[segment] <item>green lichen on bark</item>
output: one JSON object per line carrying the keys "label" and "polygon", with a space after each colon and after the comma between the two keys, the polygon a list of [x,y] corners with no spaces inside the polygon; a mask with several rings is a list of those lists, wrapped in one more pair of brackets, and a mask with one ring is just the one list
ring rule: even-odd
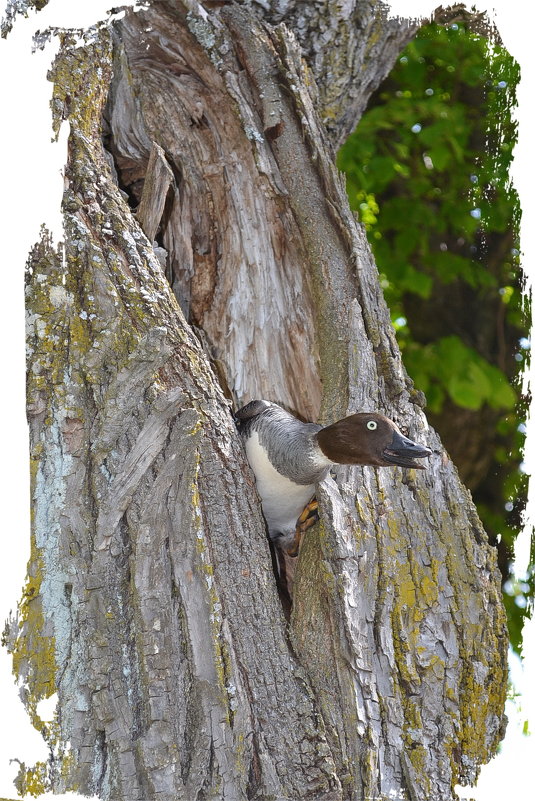
{"label": "green lichen on bark", "polygon": [[478,643],[477,648],[471,649],[465,647],[459,652],[462,663],[460,705],[460,720],[458,742],[452,746],[451,753],[455,766],[455,774],[463,784],[475,782],[479,773],[479,766],[487,762],[496,754],[499,743],[504,734],[504,723],[489,738],[488,721],[493,715],[498,719],[502,716],[506,698],[508,673],[506,657],[500,663],[496,661],[496,655],[503,651],[503,644],[505,640],[506,620],[500,599],[496,598],[493,603],[497,617],[497,624],[491,632],[486,621],[474,627],[470,627],[466,633],[468,643]]}
{"label": "green lichen on bark", "polygon": [[[443,707],[448,710],[448,701],[454,702],[449,712],[455,736],[444,740],[444,750],[450,759],[452,783],[475,783],[480,765],[490,761],[504,732],[499,728],[490,739],[488,733],[489,720],[498,720],[503,713],[507,680],[507,670],[504,656],[505,616],[500,602],[498,582],[487,600],[497,618],[494,630],[489,631],[488,621],[480,618],[475,622],[465,618],[461,621],[462,610],[469,609],[473,584],[468,571],[472,569],[470,556],[466,552],[466,560],[453,553],[450,546],[446,551],[446,567],[454,596],[451,601],[453,620],[460,618],[457,624],[459,648],[460,680],[455,689],[444,685]],[[439,584],[440,563],[436,558],[431,560],[430,567],[422,566],[409,550],[405,562],[392,551],[392,556],[396,561],[394,577],[396,598],[391,617],[394,648],[399,676],[407,687],[418,687],[425,679],[442,685],[446,674],[446,665],[439,655],[430,656],[420,644],[420,626],[425,620],[426,615],[440,599],[445,588]],[[419,711],[402,690],[405,723],[403,734],[409,759],[419,775],[424,776],[422,769],[425,751],[410,732],[422,732],[422,722]],[[495,557],[485,539],[483,546],[490,576],[496,574]],[[465,548],[473,548],[474,541],[466,530],[460,538]],[[450,537],[444,530],[440,535],[446,543]],[[425,660],[425,667],[420,663],[423,656]],[[478,536],[485,537],[481,529]]]}
{"label": "green lichen on bark", "polygon": [[[210,626],[212,638],[213,658],[220,694],[220,699],[225,712],[227,724],[233,725],[235,707],[230,689],[233,685],[232,666],[228,646],[222,634],[222,607],[215,583],[214,576],[214,567],[210,559],[210,554],[202,527],[202,520],[198,482],[198,475],[200,464],[200,455],[197,450],[195,458],[195,465],[191,485],[192,522],[196,530],[195,544],[198,561],[198,570],[203,576],[207,586],[207,597],[209,602]],[[198,421],[192,428],[191,435],[195,436],[200,433],[202,425],[202,418],[199,413]]]}
{"label": "green lichen on bark", "polygon": [[[456,738],[447,747],[455,780],[463,784],[470,784],[476,781],[480,767],[493,757],[504,734],[503,712],[507,689],[507,633],[505,613],[501,599],[496,556],[478,519],[473,514],[471,524],[475,530],[465,525],[459,527],[457,532],[464,553],[456,554],[450,549],[446,553],[446,566],[453,590],[452,609],[455,617],[459,616],[459,658],[461,666],[459,685],[454,688],[458,709],[456,717]],[[467,612],[473,604],[473,579],[469,572],[476,570],[487,577],[485,582],[486,598],[484,610],[480,610],[475,622]],[[478,540],[481,544],[480,564],[476,567],[473,563],[474,542]],[[491,721],[502,721],[501,725],[492,727],[493,734],[489,736],[489,723]],[[454,503],[454,514],[460,514]]]}
{"label": "green lichen on bark", "polygon": [[[341,21],[336,33],[336,46],[330,48],[328,57],[329,65],[329,71],[334,78],[329,82],[322,83],[321,102],[321,117],[327,129],[342,117],[344,106],[346,102],[345,79],[347,68],[347,48],[351,38],[347,23]],[[340,92],[340,81],[344,87],[344,91]]]}
{"label": "green lichen on bark", "polygon": [[[433,757],[448,767],[452,785],[475,781],[480,765],[492,758],[502,734],[495,725],[503,713],[506,678],[504,617],[495,576],[494,555],[480,527],[473,531],[465,518],[452,525],[452,520],[467,511],[452,499],[451,514],[435,514],[429,492],[423,489],[420,503],[432,509],[433,528],[420,522],[407,541],[404,526],[409,526],[404,511],[393,512],[390,493],[379,492],[375,510],[380,516],[367,546],[367,537],[373,522],[359,494],[352,505],[363,524],[353,530],[359,560],[364,558],[365,569],[356,578],[362,597],[374,597],[374,647],[387,656],[394,667],[380,697],[381,719],[395,718],[403,744],[401,767],[405,782],[423,797],[432,797],[434,786],[431,782]],[[326,722],[337,718],[331,682],[326,679],[332,659],[332,622],[339,614],[349,579],[342,579],[350,552],[332,539],[328,528],[322,522],[308,533],[303,543],[295,583],[295,598],[291,632],[296,651],[306,664],[315,663],[308,670]],[[361,741],[360,768],[372,797],[382,797],[374,784],[374,765],[365,736]],[[486,600],[481,607],[474,597],[474,584],[481,581],[480,570],[489,577],[482,585]],[[410,473],[404,473],[397,492],[406,484],[411,493],[419,491]],[[314,648],[315,630],[323,632],[323,647]],[[359,718],[351,722],[348,714],[344,723],[354,731],[359,730]],[[437,713],[442,721],[437,731],[432,730]],[[495,631],[486,631],[489,619],[496,623]],[[469,612],[470,604],[478,609],[475,618]],[[348,769],[355,779],[356,763]],[[364,638],[362,645],[365,651],[371,646]],[[365,601],[364,613],[370,615]]]}

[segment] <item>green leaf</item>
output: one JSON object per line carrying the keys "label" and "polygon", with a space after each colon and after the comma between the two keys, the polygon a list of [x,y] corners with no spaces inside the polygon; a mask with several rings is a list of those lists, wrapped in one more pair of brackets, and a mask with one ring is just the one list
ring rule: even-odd
{"label": "green leaf", "polygon": [[429,298],[432,290],[433,283],[432,278],[422,272],[415,269],[410,265],[405,265],[402,269],[399,284],[402,288],[419,296],[425,299]]}
{"label": "green leaf", "polygon": [[421,239],[421,235],[417,229],[409,227],[406,227],[397,234],[395,238],[395,245],[394,245],[397,258],[401,260],[408,259],[412,253],[418,250]]}
{"label": "green leaf", "polygon": [[453,401],[459,406],[473,410],[477,410],[481,408],[483,400],[481,389],[468,378],[464,378],[458,375],[453,375],[449,380],[447,384],[447,390]]}
{"label": "green leaf", "polygon": [[441,172],[448,166],[452,160],[452,153],[445,143],[439,141],[434,143],[430,149],[428,154],[432,161],[434,168],[435,169]]}
{"label": "green leaf", "polygon": [[494,408],[513,409],[517,400],[517,395],[513,388],[501,370],[494,366],[486,363],[485,370],[490,386],[490,390],[488,398],[489,405]]}

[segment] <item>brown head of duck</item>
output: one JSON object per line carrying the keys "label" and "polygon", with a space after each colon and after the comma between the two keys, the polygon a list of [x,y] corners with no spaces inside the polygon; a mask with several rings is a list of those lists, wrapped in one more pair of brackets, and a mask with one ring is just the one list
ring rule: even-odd
{"label": "brown head of duck", "polygon": [[324,455],[332,462],[340,464],[354,464],[378,466],[399,466],[409,468],[424,469],[424,465],[419,464],[415,459],[429,457],[433,451],[427,447],[417,443],[403,435],[395,423],[382,414],[365,412],[351,415],[342,419],[337,422],[322,429],[316,434],[317,442]]}

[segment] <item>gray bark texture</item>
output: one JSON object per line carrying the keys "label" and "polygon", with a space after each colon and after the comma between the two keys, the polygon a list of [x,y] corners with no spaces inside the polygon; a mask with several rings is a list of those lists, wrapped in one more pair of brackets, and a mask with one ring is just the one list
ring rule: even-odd
{"label": "gray bark texture", "polygon": [[[472,782],[503,736],[507,637],[495,559],[468,494],[421,410],[423,399],[406,376],[363,228],[351,215],[333,149],[356,123],[370,92],[388,70],[415,27],[387,17],[378,2],[198,3],[163,0],[87,32],[81,46],[66,31],[53,69],[55,125],[68,118],[70,134],[64,201],[65,250],[55,251],[46,235],[31,254],[28,269],[28,414],[31,436],[33,528],[27,587],[5,635],[29,714],[51,747],[48,764],[20,768],[19,788],[94,793],[103,801],[310,800],[454,799],[454,784]],[[333,421],[356,410],[381,410],[433,451],[427,471],[341,467],[319,489],[321,521],[307,533],[298,559],[291,621],[286,622],[278,599],[258,496],[229,409],[256,397],[279,401],[311,420]],[[41,722],[36,704],[58,692],[56,722]]]}

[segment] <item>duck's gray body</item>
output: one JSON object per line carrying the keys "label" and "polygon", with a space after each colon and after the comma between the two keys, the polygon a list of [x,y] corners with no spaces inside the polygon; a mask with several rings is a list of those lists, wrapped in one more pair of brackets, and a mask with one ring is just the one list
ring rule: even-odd
{"label": "duck's gray body", "polygon": [[353,414],[325,427],[312,423],[303,423],[276,404],[263,400],[254,400],[235,413],[249,461],[254,473],[270,537],[285,549],[295,537],[297,520],[315,492],[315,485],[327,476],[331,466],[335,464],[356,464],[377,467],[391,467],[395,465],[407,468],[424,469],[414,459],[431,456],[431,450],[426,446],[418,444],[404,436],[394,422],[379,412],[362,412]]}
{"label": "duck's gray body", "polygon": [[325,477],[333,463],[321,451],[316,441],[316,434],[323,427],[313,423],[303,423],[277,405],[266,401],[253,401],[237,413],[248,460],[254,473],[270,537],[284,547],[294,538],[297,519],[315,492],[315,485]]}

